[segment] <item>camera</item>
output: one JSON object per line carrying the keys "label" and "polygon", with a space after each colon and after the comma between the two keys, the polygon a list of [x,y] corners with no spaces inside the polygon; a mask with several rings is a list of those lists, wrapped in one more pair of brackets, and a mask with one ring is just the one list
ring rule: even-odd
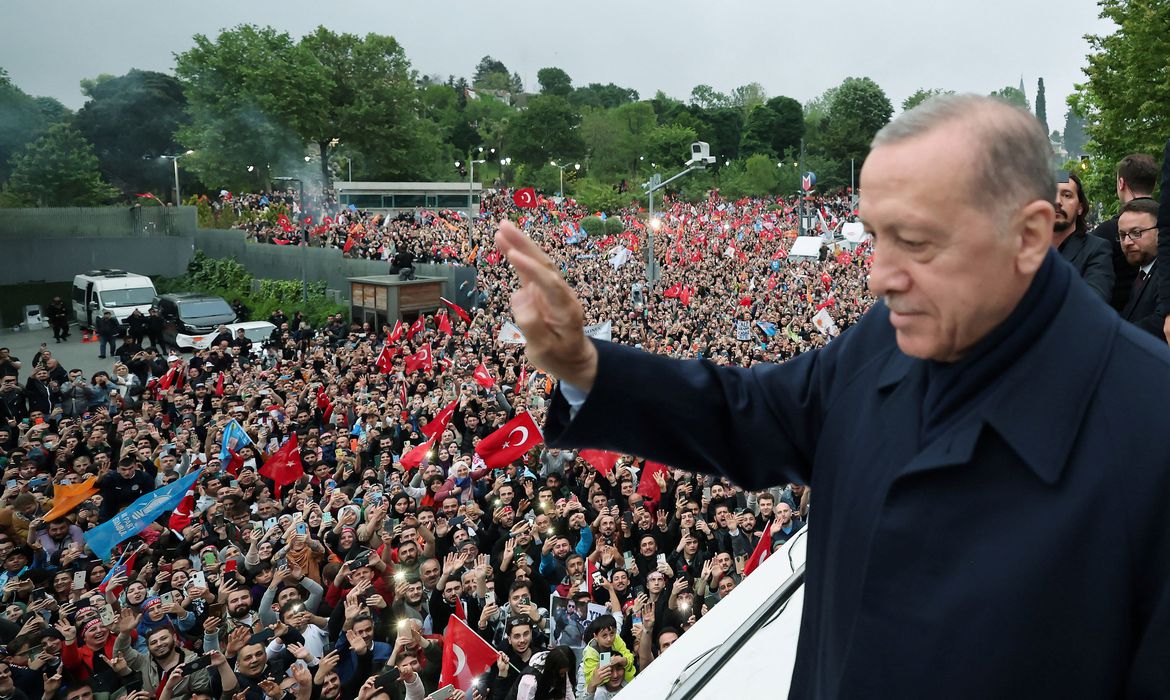
{"label": "camera", "polygon": [[709,143],[699,141],[691,144],[691,157],[686,164],[691,167],[705,167],[716,162],[716,157],[709,155]]}

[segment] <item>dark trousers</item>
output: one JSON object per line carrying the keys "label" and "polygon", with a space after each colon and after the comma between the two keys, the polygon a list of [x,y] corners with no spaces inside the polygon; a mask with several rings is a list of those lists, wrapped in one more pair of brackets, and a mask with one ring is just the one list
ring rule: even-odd
{"label": "dark trousers", "polygon": [[67,322],[62,323],[55,323],[51,324],[54,332],[54,338],[57,340],[64,340],[68,338],[69,334],[69,327]]}

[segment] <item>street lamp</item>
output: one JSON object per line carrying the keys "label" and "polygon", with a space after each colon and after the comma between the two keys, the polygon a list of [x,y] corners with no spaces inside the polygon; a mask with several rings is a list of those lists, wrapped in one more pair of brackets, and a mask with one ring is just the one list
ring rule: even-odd
{"label": "street lamp", "polygon": [[[467,205],[468,213],[468,232],[470,241],[474,236],[473,224],[474,226],[473,201],[474,165],[487,163],[485,159],[473,159],[469,151],[468,158],[469,173],[468,190],[468,201]],[[456,160],[455,165],[457,169],[461,166],[460,162]],[[484,147],[478,147],[478,152],[482,154]]]}
{"label": "street lamp", "polygon": [[195,150],[187,150],[185,153],[176,155],[161,155],[160,158],[172,160],[174,171],[175,197],[175,206],[179,206],[181,202],[178,169],[178,160],[183,157],[193,154]]}
{"label": "street lamp", "polygon": [[572,167],[575,171],[579,171],[582,166],[578,163],[571,164],[567,163],[563,165],[558,165],[556,161],[550,161],[551,165],[558,168],[560,180],[560,188],[558,195],[562,197],[564,196],[563,187],[563,176],[565,169]]}

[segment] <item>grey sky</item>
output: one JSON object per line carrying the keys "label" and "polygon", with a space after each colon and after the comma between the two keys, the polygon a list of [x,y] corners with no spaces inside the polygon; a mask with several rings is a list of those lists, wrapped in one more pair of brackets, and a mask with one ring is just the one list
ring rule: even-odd
{"label": "grey sky", "polygon": [[0,64],[27,93],[53,96],[74,109],[84,104],[78,81],[102,73],[121,74],[132,68],[171,71],[174,53],[190,47],[193,33],[215,34],[219,29],[241,23],[270,24],[299,37],[321,23],[335,31],[392,34],[403,44],[413,67],[421,73],[470,76],[479,58],[490,53],[522,76],[526,89],[535,90],[537,69],[554,64],[568,71],[575,84],[612,82],[634,88],[646,99],[658,89],[684,100],[694,85],[704,83],[723,91],[757,80],[770,96],[788,95],[804,102],[849,76],[870,76],[884,88],[896,106],[919,86],[985,93],[1024,80],[1030,102],[1034,102],[1037,77],[1045,77],[1050,126],[1063,127],[1064,98],[1081,79],[1087,46],[1083,34],[1110,32],[1093,2],[1054,3],[1031,0],[902,0],[894,2],[851,0],[796,2],[789,0],[665,0],[655,3],[608,0],[575,3],[366,0],[249,2],[147,3],[122,0],[2,0],[0,19],[7,30],[0,46]]}

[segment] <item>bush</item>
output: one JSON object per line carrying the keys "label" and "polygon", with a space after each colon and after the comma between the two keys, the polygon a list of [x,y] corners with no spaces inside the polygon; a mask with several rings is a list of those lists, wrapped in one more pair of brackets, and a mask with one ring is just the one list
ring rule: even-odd
{"label": "bush", "polygon": [[601,182],[592,178],[585,178],[579,183],[575,197],[578,203],[590,210],[610,213],[615,212],[627,206],[635,198],[629,193],[619,193],[615,186]]}
{"label": "bush", "polygon": [[193,291],[222,297],[229,302],[241,301],[250,311],[252,320],[265,320],[278,308],[290,316],[299,310],[314,327],[321,327],[329,315],[347,312],[345,305],[332,302],[325,297],[325,281],[313,281],[308,284],[308,303],[303,301],[302,283],[297,280],[259,279],[258,291],[252,292],[253,276],[234,258],[211,258],[198,250],[189,265],[187,274],[176,278],[159,278],[155,280],[156,289],[161,293]]}
{"label": "bush", "polygon": [[605,222],[598,217],[594,216],[582,218],[579,222],[580,226],[585,230],[588,235],[592,237],[604,235],[605,231]]}

